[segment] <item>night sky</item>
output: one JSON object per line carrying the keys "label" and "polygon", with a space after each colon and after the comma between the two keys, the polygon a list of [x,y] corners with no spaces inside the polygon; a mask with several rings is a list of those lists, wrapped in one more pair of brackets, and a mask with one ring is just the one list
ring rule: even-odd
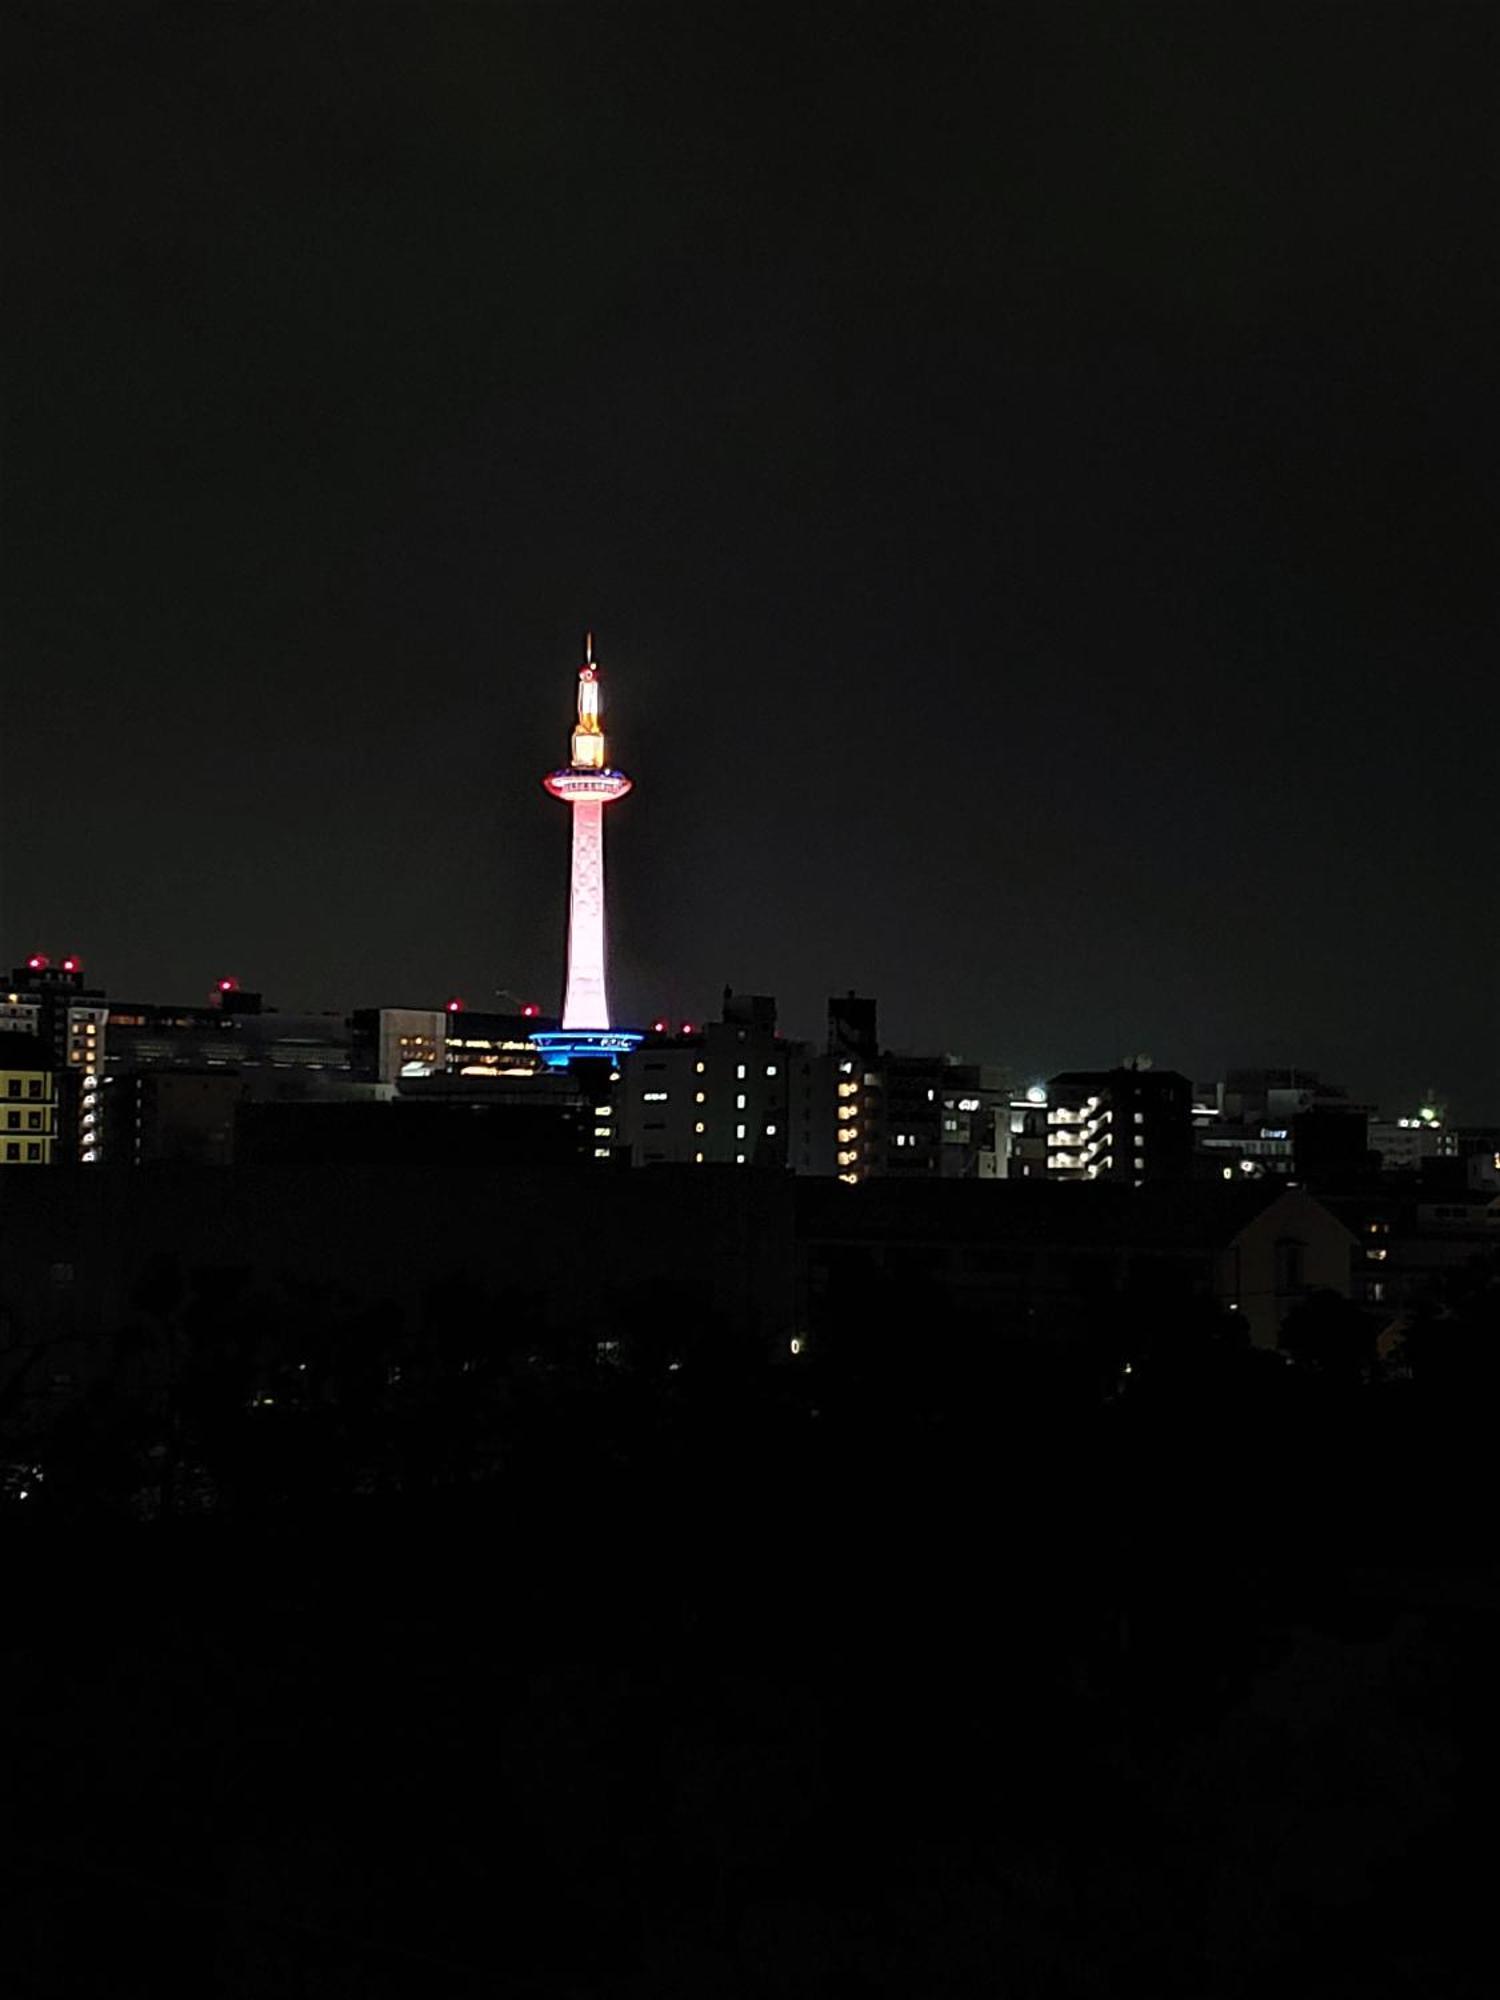
{"label": "night sky", "polygon": [[596,627],[613,751],[638,788],[608,819],[617,1014],[710,1012],[723,985],[776,993],[789,1031],[818,1035],[828,991],[874,992],[888,1042],[1007,1062],[1022,1078],[1142,1052],[1204,1080],[1231,1064],[1300,1061],[1399,1111],[1431,1087],[1465,1118],[1499,1117],[1496,923],[1496,79],[1500,18],[1493,6],[824,5],[50,4],[7,7],[4,950],[76,950],[115,995],[198,999],[225,972],[288,1008],[559,997],[568,821],[538,782],[565,755],[581,630]]}

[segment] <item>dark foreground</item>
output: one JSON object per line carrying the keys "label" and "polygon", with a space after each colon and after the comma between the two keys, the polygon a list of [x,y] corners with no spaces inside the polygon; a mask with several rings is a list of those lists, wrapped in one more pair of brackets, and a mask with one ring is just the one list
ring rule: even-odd
{"label": "dark foreground", "polygon": [[569,1411],[468,1489],[253,1506],[148,1523],[6,1509],[0,1772],[4,1773],[5,1995],[386,1996],[1057,1996],[1464,1995],[1490,1989],[1464,1933],[1488,1909],[1500,1603],[1489,1540],[1485,1413],[1432,1404],[1407,1388],[1303,1400],[1244,1421],[1199,1406],[917,1414],[895,1393],[825,1411],[779,1394],[748,1421],[728,1403],[591,1427]]}

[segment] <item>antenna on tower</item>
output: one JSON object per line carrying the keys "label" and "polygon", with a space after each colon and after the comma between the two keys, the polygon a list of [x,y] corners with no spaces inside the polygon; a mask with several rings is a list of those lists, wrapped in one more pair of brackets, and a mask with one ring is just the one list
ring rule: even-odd
{"label": "antenna on tower", "polygon": [[593,634],[591,628],[586,630],[584,643],[585,665],[593,665]]}

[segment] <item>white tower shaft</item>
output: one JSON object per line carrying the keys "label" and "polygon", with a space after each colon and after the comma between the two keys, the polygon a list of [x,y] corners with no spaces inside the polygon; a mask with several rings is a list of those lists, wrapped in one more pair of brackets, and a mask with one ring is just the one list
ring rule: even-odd
{"label": "white tower shaft", "polygon": [[603,823],[603,805],[599,800],[575,799],[571,803],[573,824],[567,981],[562,1019],[563,1029],[608,1029],[611,1025],[606,984]]}

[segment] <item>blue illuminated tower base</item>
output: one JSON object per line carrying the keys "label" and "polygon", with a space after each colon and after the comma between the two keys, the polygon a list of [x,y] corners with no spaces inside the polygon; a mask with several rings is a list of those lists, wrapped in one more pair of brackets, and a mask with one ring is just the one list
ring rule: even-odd
{"label": "blue illuminated tower base", "polygon": [[616,1029],[565,1029],[535,1033],[529,1038],[549,1067],[562,1069],[579,1060],[617,1060],[630,1054],[644,1039],[642,1032]]}

